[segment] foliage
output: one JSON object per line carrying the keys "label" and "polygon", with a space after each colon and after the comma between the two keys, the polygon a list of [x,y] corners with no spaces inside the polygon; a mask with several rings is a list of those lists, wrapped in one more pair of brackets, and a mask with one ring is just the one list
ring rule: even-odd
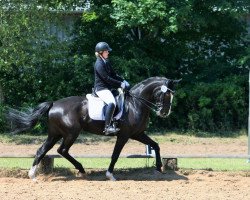
{"label": "foliage", "polygon": [[246,86],[246,76],[242,81],[241,77],[230,77],[230,79],[208,84],[202,83],[196,84],[194,88],[190,91],[186,89],[180,91],[180,96],[178,99],[178,103],[186,105],[183,111],[187,120],[182,124],[181,122],[180,127],[186,127],[186,129],[196,130],[211,131],[228,131],[243,128],[246,123],[247,115],[247,105],[245,101],[246,97],[246,93],[244,89]]}
{"label": "foliage", "polygon": [[151,76],[164,76],[170,78],[182,78],[183,81],[179,87],[174,102],[174,112],[168,120],[152,117],[150,128],[164,128],[171,129],[212,131],[241,129],[246,127],[247,83],[247,69],[249,65],[249,42],[246,29],[246,25],[242,17],[249,13],[249,1],[217,0],[208,1],[192,0],[181,1],[169,0],[137,0],[133,1],[121,0],[91,0],[91,9],[83,13],[81,17],[76,22],[72,33],[66,31],[71,36],[64,40],[48,31],[52,24],[63,29],[67,29],[67,25],[60,20],[69,12],[79,7],[84,7],[84,1],[68,0],[54,0],[50,1],[32,0],[27,4],[26,0],[15,1],[7,0],[1,1],[0,12],[1,19],[0,40],[0,88],[3,93],[3,104],[11,106],[32,106],[43,101],[53,100],[72,95],[81,95],[90,91],[93,84],[94,45],[99,41],[107,41],[114,50],[111,55],[111,61],[118,72],[132,84],[136,83]]}
{"label": "foliage", "polygon": [[0,133],[4,131],[6,127],[5,125],[4,112],[4,107],[1,103],[0,105]]}
{"label": "foliage", "polygon": [[4,96],[6,103],[19,106],[23,103],[36,103],[41,100],[50,98],[51,88],[54,84],[51,78],[53,74],[62,78],[63,71],[58,73],[59,69],[65,68],[64,63],[63,44],[61,44],[56,37],[48,32],[48,26],[52,19],[51,14],[46,6],[40,8],[36,6],[38,2],[34,0],[25,5],[26,1],[19,1],[19,3],[1,6],[1,28],[0,39],[1,43],[0,70],[0,84],[3,88]]}
{"label": "foliage", "polygon": [[112,16],[116,21],[116,26],[119,28],[134,28],[138,27],[138,28],[142,27],[149,32],[155,33],[161,26],[162,22],[164,22],[164,26],[168,25],[164,31],[168,32],[173,31],[173,32],[177,31],[175,21],[176,23],[176,16],[175,9],[167,6],[166,1],[152,0],[125,1],[119,0],[113,0],[112,2],[114,6],[114,13]]}

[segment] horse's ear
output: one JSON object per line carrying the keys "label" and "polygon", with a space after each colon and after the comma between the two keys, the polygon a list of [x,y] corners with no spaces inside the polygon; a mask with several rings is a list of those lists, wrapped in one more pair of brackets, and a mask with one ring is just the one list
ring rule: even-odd
{"label": "horse's ear", "polygon": [[173,80],[174,85],[175,84],[178,84],[182,79],[182,78],[178,80]]}

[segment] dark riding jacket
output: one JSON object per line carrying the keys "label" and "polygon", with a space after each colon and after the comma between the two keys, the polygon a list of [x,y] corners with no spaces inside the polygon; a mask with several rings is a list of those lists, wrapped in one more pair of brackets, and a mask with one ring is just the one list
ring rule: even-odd
{"label": "dark riding jacket", "polygon": [[113,69],[109,61],[107,60],[104,61],[102,58],[98,57],[96,60],[94,67],[95,78],[95,82],[94,87],[95,91],[99,91],[104,89],[108,89],[117,88],[121,87],[121,83],[125,80],[117,74]]}

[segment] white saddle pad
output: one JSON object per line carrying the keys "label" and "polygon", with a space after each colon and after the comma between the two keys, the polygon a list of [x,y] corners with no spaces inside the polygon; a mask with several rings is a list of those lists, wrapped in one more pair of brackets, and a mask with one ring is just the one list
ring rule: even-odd
{"label": "white saddle pad", "polygon": [[[105,120],[104,114],[103,112],[103,108],[105,105],[105,104],[99,97],[95,97],[91,94],[87,94],[86,97],[88,100],[88,110],[90,118],[94,120]],[[119,99],[116,99],[117,103],[118,101],[117,105],[119,109],[119,111],[117,115],[113,117],[116,120],[120,119],[122,115],[123,111],[124,95],[124,94],[118,96]]]}

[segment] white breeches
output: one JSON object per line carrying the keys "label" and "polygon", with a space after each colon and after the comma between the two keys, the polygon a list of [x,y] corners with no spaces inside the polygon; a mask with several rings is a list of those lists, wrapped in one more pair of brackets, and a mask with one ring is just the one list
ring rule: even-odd
{"label": "white breeches", "polygon": [[110,90],[106,89],[105,90],[101,90],[96,92],[96,93],[100,99],[102,99],[106,104],[113,103],[116,107],[116,102],[114,97]]}

